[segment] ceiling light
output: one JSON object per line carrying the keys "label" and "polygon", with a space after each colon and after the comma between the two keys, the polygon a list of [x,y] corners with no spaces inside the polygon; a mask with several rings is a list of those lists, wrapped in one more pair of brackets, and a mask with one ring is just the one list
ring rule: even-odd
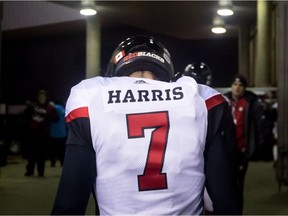
{"label": "ceiling light", "polygon": [[216,27],[212,27],[211,31],[216,34],[221,34],[226,33],[226,29],[223,27],[220,26]]}
{"label": "ceiling light", "polygon": [[232,1],[230,0],[220,0],[219,3],[219,9],[217,10],[217,14],[221,16],[230,16],[234,14],[234,13],[232,5]]}
{"label": "ceiling light", "polygon": [[91,16],[97,14],[97,11],[95,9],[89,8],[85,8],[80,10],[80,14],[87,16]]}
{"label": "ceiling light", "polygon": [[217,10],[217,14],[223,16],[230,16],[234,14],[233,10],[229,8],[222,8]]}
{"label": "ceiling light", "polygon": [[213,25],[211,31],[216,34],[222,34],[226,32],[225,24],[223,18],[218,16],[214,18],[213,21]]}
{"label": "ceiling light", "polygon": [[94,3],[94,1],[84,0],[86,1],[82,1],[81,3],[82,7],[81,6],[80,14],[87,16],[97,15],[95,14],[97,14],[96,7]]}

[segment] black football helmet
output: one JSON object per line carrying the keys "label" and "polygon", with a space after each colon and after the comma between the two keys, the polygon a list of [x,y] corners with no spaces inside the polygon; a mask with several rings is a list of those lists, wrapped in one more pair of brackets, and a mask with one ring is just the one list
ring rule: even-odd
{"label": "black football helmet", "polygon": [[189,76],[195,79],[197,83],[206,85],[210,86],[212,81],[212,73],[210,69],[205,63],[201,62],[197,63],[188,64],[185,69],[183,73],[183,76]]}
{"label": "black football helmet", "polygon": [[157,78],[162,81],[170,82],[174,74],[174,69],[170,54],[166,48],[158,40],[153,37],[141,35],[137,35],[129,38],[120,43],[113,53],[110,62],[109,62],[105,76],[110,77],[129,76],[132,72],[137,71],[149,70],[154,73]]}

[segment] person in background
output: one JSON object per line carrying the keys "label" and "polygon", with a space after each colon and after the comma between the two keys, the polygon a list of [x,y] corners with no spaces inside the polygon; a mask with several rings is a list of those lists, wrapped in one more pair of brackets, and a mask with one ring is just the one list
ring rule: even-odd
{"label": "person in background", "polygon": [[26,156],[28,163],[27,163],[25,176],[30,176],[34,175],[34,170],[36,164],[37,166],[38,177],[44,177],[45,165],[45,161],[47,157],[47,146],[49,138],[49,133],[51,121],[52,122],[58,121],[58,116],[56,111],[54,107],[48,102],[47,98],[47,94],[45,90],[39,90],[37,94],[37,101],[33,102],[27,101],[27,107],[23,113],[24,117],[28,120],[28,141],[26,144]]}
{"label": "person in background", "polygon": [[59,120],[57,122],[53,122],[51,123],[50,132],[50,143],[49,147],[50,149],[50,153],[51,167],[55,167],[56,161],[59,160],[61,166],[63,166],[64,161],[65,149],[65,145],[67,137],[68,129],[67,125],[65,121],[65,109],[61,102],[55,101],[54,106],[57,112]]}
{"label": "person in background", "polygon": [[233,78],[231,86],[231,91],[224,94],[227,98],[229,102],[231,108],[231,112],[236,126],[236,132],[238,147],[240,152],[238,172],[238,175],[241,191],[242,202],[244,206],[244,182],[248,167],[250,159],[256,151],[257,149],[261,148],[264,144],[267,134],[263,133],[265,132],[267,127],[267,122],[264,113],[264,109],[257,95],[251,91],[246,90],[247,85],[247,81],[245,77],[240,74],[236,74]]}
{"label": "person in background", "polygon": [[227,145],[224,134],[234,124],[228,112],[229,106],[224,97],[217,91],[207,86],[197,84],[194,79],[186,76],[181,77],[175,82],[171,82],[174,75],[174,68],[170,54],[163,44],[153,37],[137,35],[126,39],[116,48],[108,65],[105,77],[100,76],[84,80],[72,88],[66,106],[66,119],[69,128],[64,166],[51,215],[68,214],[85,214],[92,187],[95,193],[101,215],[135,215],[139,214],[146,215],[160,214],[165,215],[201,215],[203,211],[203,202],[204,188],[206,187],[213,202],[214,214],[241,214],[238,192],[237,178],[234,172],[231,160],[231,153]]}
{"label": "person in background", "polygon": [[189,76],[195,79],[198,84],[202,84],[204,85],[211,86],[212,82],[212,72],[209,66],[203,62],[195,62],[191,64],[189,64],[184,68],[183,76]]}

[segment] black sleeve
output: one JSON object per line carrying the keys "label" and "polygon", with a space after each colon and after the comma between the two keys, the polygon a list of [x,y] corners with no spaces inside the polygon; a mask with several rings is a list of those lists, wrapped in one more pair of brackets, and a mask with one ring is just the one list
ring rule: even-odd
{"label": "black sleeve", "polygon": [[205,165],[206,185],[207,191],[213,203],[213,213],[217,215],[231,214],[242,214],[240,197],[237,176],[236,174],[238,162],[238,149],[237,147],[235,126],[233,122],[231,113],[228,106],[227,102],[225,102],[209,110],[208,119],[208,128],[205,152],[204,154],[205,158]]}
{"label": "black sleeve", "polygon": [[90,132],[89,119],[83,118],[74,120],[68,124],[69,127],[64,164],[60,181],[57,193],[51,215],[71,215],[75,214],[80,215],[84,215],[86,210],[87,205],[93,188],[96,176],[96,170],[95,153],[92,144]]}

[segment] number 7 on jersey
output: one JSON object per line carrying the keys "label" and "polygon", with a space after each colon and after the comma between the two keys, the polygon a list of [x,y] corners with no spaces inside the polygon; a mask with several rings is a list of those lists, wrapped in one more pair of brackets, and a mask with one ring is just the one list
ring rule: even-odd
{"label": "number 7 on jersey", "polygon": [[143,174],[138,176],[139,191],[166,189],[167,189],[167,178],[166,173],[162,173],[162,170],[164,161],[168,135],[169,129],[169,119],[167,110],[162,112],[145,113],[133,114],[127,114],[126,119],[127,117],[128,137],[129,139],[134,138],[140,138],[144,137],[144,130],[147,129],[156,128],[152,131],[146,163]]}

